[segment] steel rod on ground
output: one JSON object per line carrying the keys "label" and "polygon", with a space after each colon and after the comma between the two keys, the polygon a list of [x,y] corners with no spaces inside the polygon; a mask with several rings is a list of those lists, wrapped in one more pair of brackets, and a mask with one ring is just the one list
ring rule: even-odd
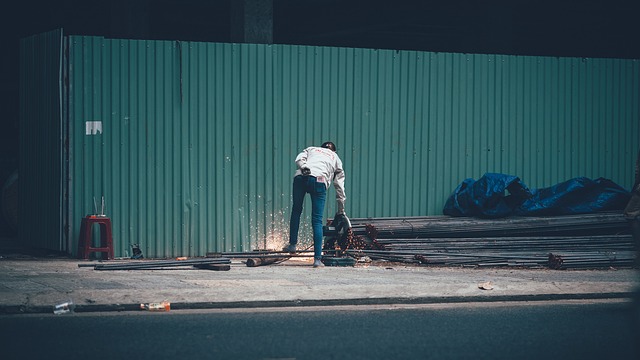
{"label": "steel rod on ground", "polygon": [[228,264],[232,261],[228,258],[205,258],[203,259],[173,260],[145,261],[115,264],[97,264],[94,268],[94,270],[123,270],[163,268],[174,267],[191,266],[201,264]]}

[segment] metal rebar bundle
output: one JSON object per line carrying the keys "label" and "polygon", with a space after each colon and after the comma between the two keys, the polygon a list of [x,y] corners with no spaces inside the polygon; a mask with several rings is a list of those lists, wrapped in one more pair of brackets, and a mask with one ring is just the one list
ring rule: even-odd
{"label": "metal rebar bundle", "polygon": [[587,235],[624,233],[629,234],[628,222],[621,213],[596,213],[590,214],[541,217],[515,217],[494,219],[467,218],[443,216],[392,218],[359,218],[351,219],[352,228],[355,235],[367,235],[375,239],[392,238],[456,237],[476,237],[483,236],[487,237],[526,236],[545,236],[569,234],[573,236],[578,234]]}
{"label": "metal rebar bundle", "polygon": [[447,252],[431,252],[397,251],[363,250],[348,250],[347,253],[355,257],[362,256],[367,256],[373,259],[385,260],[395,262],[417,263],[428,265],[444,265],[449,266],[462,265],[485,266],[517,266],[540,267],[547,266],[548,262],[548,253],[494,253],[486,252],[482,253],[474,252],[461,253]]}
{"label": "metal rebar bundle", "polygon": [[613,252],[577,252],[549,253],[549,267],[553,269],[579,269],[592,268],[625,267],[629,267],[633,266],[637,255],[631,251],[617,251]]}
{"label": "metal rebar bundle", "polygon": [[491,237],[469,238],[435,238],[413,239],[378,239],[377,242],[389,250],[434,250],[441,251],[482,250],[489,249],[493,251],[523,251],[556,249],[561,250],[571,250],[575,248],[606,251],[611,250],[625,250],[634,251],[634,241],[632,235],[598,235],[600,236],[550,237]]}
{"label": "metal rebar bundle", "polygon": [[588,214],[546,217],[516,217],[496,219],[463,218],[444,216],[384,218],[351,218],[353,236],[365,238],[368,245],[358,249],[348,249],[347,253],[352,256],[368,256],[373,259],[401,262],[436,265],[477,266],[508,266],[549,267],[555,269],[584,269],[633,266],[636,257],[635,244],[626,219],[619,213],[596,213]]}

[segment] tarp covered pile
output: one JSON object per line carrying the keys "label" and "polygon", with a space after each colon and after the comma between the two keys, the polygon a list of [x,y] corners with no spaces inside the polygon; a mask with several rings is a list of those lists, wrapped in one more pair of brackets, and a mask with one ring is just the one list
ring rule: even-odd
{"label": "tarp covered pile", "polygon": [[624,189],[610,180],[603,178],[594,180],[584,177],[574,178],[547,188],[535,189],[529,189],[517,176],[495,173],[487,173],[478,180],[466,179],[456,188],[445,204],[443,211],[444,215],[457,216],[472,216],[493,218],[511,216],[540,216],[582,214],[609,211],[622,210],[628,202],[631,196],[630,192]]}

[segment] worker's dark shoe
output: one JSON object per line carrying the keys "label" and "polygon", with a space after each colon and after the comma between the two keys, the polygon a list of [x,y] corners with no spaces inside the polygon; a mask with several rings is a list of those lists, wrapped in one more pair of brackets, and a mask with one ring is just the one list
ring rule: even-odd
{"label": "worker's dark shoe", "polygon": [[283,248],[283,251],[286,252],[295,253],[296,251],[296,245],[294,244],[289,244]]}
{"label": "worker's dark shoe", "polygon": [[321,259],[314,259],[313,267],[315,268],[320,267],[324,267],[326,266],[322,263]]}

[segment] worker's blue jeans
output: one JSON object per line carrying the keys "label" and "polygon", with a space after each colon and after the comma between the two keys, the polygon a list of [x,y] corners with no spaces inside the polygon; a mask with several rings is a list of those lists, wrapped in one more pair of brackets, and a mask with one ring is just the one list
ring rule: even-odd
{"label": "worker's blue jeans", "polygon": [[321,259],[322,255],[323,227],[322,222],[327,190],[325,184],[318,182],[314,176],[303,176],[299,175],[294,178],[293,185],[293,203],[290,221],[290,238],[289,243],[295,245],[298,240],[298,233],[305,194],[309,193],[311,197],[312,207],[312,222],[314,246],[314,259]]}

